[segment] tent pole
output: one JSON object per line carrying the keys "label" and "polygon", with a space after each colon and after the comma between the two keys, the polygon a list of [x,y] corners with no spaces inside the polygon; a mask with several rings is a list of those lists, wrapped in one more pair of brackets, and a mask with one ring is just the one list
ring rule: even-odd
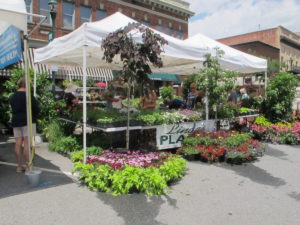
{"label": "tent pole", "polygon": [[206,94],[205,99],[205,109],[206,117],[206,121],[208,121],[209,117],[209,105],[208,98],[208,94]]}
{"label": "tent pole", "polygon": [[267,75],[267,71],[265,71],[265,97],[267,97],[267,79],[268,79]]}
{"label": "tent pole", "polygon": [[31,149],[32,151],[31,145],[32,147],[32,119],[31,100],[30,83],[30,79],[28,69],[28,39],[27,35],[25,35],[24,40],[24,63],[25,71],[26,91],[26,105],[27,121],[28,147],[28,163],[27,161],[30,170],[32,170]]}
{"label": "tent pole", "polygon": [[34,97],[36,97],[36,89],[37,83],[36,85],[37,79],[37,74],[36,69],[37,71],[36,64],[34,64]]}
{"label": "tent pole", "polygon": [[86,163],[87,154],[86,153],[86,113],[87,115],[86,108],[86,78],[87,74],[86,67],[86,50],[87,46],[83,46],[83,143],[84,159],[84,163]]}

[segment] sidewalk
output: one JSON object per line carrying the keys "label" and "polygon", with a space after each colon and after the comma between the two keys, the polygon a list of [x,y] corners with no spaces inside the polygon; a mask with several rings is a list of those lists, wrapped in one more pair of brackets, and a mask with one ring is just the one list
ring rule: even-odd
{"label": "sidewalk", "polygon": [[[257,161],[239,166],[233,166],[224,163],[216,164],[208,164],[200,162],[189,162],[186,176],[180,181],[171,187],[168,195],[149,197],[143,194],[132,194],[115,197],[105,193],[91,191],[63,173],[43,172],[42,182],[52,181],[52,184],[32,188],[28,187],[24,175],[15,173],[15,167],[0,164],[0,225],[51,225],[55,224],[66,225],[94,225],[98,224],[109,225],[300,225],[300,146],[269,145],[265,156]],[[70,172],[72,167],[68,159],[58,154],[47,151],[46,144],[41,144],[37,151],[36,165],[44,168],[48,168],[53,170]],[[0,143],[0,156],[7,161],[13,160],[13,154],[6,152],[11,150],[12,143]]]}
{"label": "sidewalk", "polygon": [[[11,195],[20,194],[33,191],[37,188],[31,188],[27,181],[27,177],[22,173],[16,173],[16,162],[14,152],[13,150],[14,146],[14,138],[7,136],[1,136],[0,139],[0,198],[6,197]],[[44,188],[72,183],[72,164],[69,159],[58,154],[53,152],[49,152],[46,143],[41,143],[36,146],[36,153],[34,161],[34,167],[42,170],[42,174],[40,184],[38,188]]]}

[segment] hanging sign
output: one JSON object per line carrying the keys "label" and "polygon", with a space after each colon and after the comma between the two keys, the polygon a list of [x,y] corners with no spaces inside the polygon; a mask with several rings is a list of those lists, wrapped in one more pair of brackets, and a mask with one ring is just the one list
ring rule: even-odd
{"label": "hanging sign", "polygon": [[211,131],[215,129],[215,122],[216,121],[212,120],[205,121],[190,122],[171,125],[165,125],[157,127],[156,132],[156,138],[157,148],[161,150],[162,149],[174,148],[181,147],[181,143],[183,140],[186,134],[188,134],[198,130],[203,130],[203,129]]}
{"label": "hanging sign", "polygon": [[17,62],[21,61],[22,56],[22,52],[20,30],[13,26],[9,26],[4,33],[0,35],[0,69],[2,69],[8,66]]}

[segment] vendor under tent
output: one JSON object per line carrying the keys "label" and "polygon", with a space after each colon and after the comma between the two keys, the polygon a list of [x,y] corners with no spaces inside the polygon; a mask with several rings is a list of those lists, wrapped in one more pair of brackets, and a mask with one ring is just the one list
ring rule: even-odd
{"label": "vendor under tent", "polygon": [[[114,59],[114,63],[108,63],[102,59],[103,55],[103,49],[101,49],[101,41],[106,38],[108,34],[126,26],[130,23],[135,23],[138,22],[126,16],[119,12],[116,13],[97,22],[85,23],[74,31],[64,36],[55,39],[45,47],[35,50],[35,62],[40,63],[57,65],[82,66],[84,74],[83,85],[83,127],[84,132],[83,137],[84,159],[86,159],[86,71],[87,67],[99,67],[119,70],[124,66],[119,59]],[[152,29],[156,33],[161,35],[169,43],[163,47],[164,51],[161,55],[163,62],[163,68],[152,68],[152,72],[179,74],[188,74],[195,73],[195,70],[188,73],[186,72],[186,68],[194,68],[195,65],[202,65],[205,60],[205,56],[208,52],[206,47],[199,47],[195,46],[191,43],[180,40],[160,32]],[[142,34],[137,30],[132,30],[130,33],[134,41],[138,42],[142,40]],[[173,71],[173,67],[177,67],[177,71]],[[256,65],[260,67],[262,65]]]}

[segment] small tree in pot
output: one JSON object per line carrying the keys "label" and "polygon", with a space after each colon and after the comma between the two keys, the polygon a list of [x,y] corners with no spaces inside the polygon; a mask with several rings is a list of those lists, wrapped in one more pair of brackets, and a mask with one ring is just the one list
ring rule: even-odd
{"label": "small tree in pot", "polygon": [[[162,67],[163,63],[161,58],[159,56],[163,51],[162,46],[168,43],[159,34],[155,34],[153,31],[139,23],[129,23],[125,28],[121,29],[109,34],[102,42],[102,47],[104,50],[104,54],[103,59],[105,59],[108,63],[112,63],[115,56],[119,55],[123,65],[121,72],[121,74],[127,82],[127,97],[130,102],[130,94],[132,85],[135,81],[143,86],[146,83],[150,81],[147,75],[151,73],[150,63],[154,66],[158,67]],[[142,42],[138,43],[133,41],[131,34],[131,32],[138,32],[142,33]],[[129,149],[129,106],[128,108],[127,115],[128,119],[127,123],[126,142],[126,148]]]}

